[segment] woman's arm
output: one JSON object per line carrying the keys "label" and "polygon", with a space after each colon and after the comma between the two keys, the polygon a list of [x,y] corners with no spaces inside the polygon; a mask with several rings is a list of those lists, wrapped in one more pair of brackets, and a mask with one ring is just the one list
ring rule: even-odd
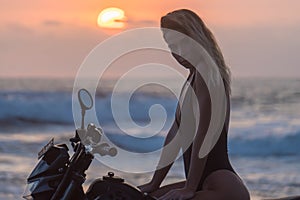
{"label": "woman's arm", "polygon": [[190,164],[189,171],[185,187],[186,188],[193,191],[196,191],[201,178],[203,173],[207,158],[207,155],[203,158],[199,158],[199,153],[208,129],[211,118],[211,99],[206,87],[205,86],[201,86],[201,88],[196,88],[202,90],[201,94],[197,96],[200,114],[200,117],[198,129],[195,136],[193,143],[191,155],[191,160]]}
{"label": "woman's arm", "polygon": [[[158,166],[158,168],[155,172],[152,179],[160,185],[163,180],[166,176],[169,170],[173,164],[176,159],[177,156],[180,149],[180,147],[179,145],[174,143],[173,145],[172,143],[172,148],[163,148],[162,152]],[[178,125],[175,119],[174,122],[168,133],[164,143],[164,147],[170,143],[176,135],[178,130]],[[170,164],[166,164],[166,161],[169,161],[172,160],[172,162],[167,162]]]}
{"label": "woman's arm", "polygon": [[[144,192],[152,192],[157,189],[158,189],[160,185],[166,176],[168,172],[173,164],[177,156],[180,149],[180,146],[176,145],[173,145],[172,148],[163,148],[162,152],[157,169],[154,173],[154,174],[150,183],[140,186],[138,187]],[[174,120],[173,124],[169,131],[167,135],[164,143],[164,147],[170,143],[176,135],[178,130],[178,125],[176,120]],[[172,159],[172,162],[166,163],[166,161]],[[172,152],[169,151],[172,150]]]}

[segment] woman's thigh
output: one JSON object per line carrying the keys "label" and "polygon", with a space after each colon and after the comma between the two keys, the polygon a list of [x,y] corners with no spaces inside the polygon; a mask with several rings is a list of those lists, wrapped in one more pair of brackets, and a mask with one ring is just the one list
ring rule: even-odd
{"label": "woman's thigh", "polygon": [[[218,170],[209,175],[204,182],[202,191],[197,191],[195,197],[191,199],[194,200],[246,200],[250,200],[249,194],[247,189],[241,179],[235,174],[230,171],[226,170]],[[164,186],[153,192],[149,195],[158,198],[171,190],[185,187],[185,181],[180,182]]]}

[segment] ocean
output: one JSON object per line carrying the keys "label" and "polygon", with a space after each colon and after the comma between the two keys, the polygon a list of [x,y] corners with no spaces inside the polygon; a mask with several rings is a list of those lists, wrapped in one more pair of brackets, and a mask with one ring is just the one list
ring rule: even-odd
{"label": "ocean", "polygon": [[[288,196],[300,195],[300,83],[300,79],[274,78],[235,78],[233,82],[231,104],[231,118],[228,149],[231,162],[236,172],[240,175],[250,191],[252,200],[258,199]],[[73,80],[49,79],[0,79],[0,199],[21,199],[26,182],[26,178],[36,164],[38,151],[54,136],[56,143],[68,143],[68,139],[74,135],[75,128],[72,111],[72,96]],[[166,133],[174,117],[176,102],[176,98],[167,91],[149,87],[145,89],[138,90],[130,99],[129,110],[132,118],[138,125],[143,126],[150,122],[149,109],[153,104],[160,104],[165,108],[167,119],[161,133],[146,139],[135,139],[123,133],[118,128],[114,122],[110,106],[111,92],[111,85],[109,79],[102,87],[98,87],[96,95],[95,106],[98,119],[105,133],[110,136],[111,141],[118,146],[134,152],[147,152],[155,150],[161,147]],[[109,171],[115,171],[116,175],[124,177],[126,181],[133,185],[142,184],[150,179],[152,173],[130,173],[108,167],[95,159],[87,173],[87,180],[85,184],[85,188],[95,179],[104,175]],[[180,180],[184,178],[181,159],[178,159],[164,183],[165,184]],[[133,135],[139,137],[146,133],[137,128],[130,130]],[[129,166],[135,164],[125,157],[119,165]],[[155,162],[154,157],[149,156],[146,162],[140,168],[147,168],[149,163]],[[151,135],[152,129],[145,131]],[[118,101],[121,107],[123,101]]]}

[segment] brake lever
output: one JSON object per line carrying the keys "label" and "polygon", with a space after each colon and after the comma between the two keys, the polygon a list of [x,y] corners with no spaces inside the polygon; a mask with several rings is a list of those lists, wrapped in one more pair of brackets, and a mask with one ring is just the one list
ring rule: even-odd
{"label": "brake lever", "polygon": [[92,153],[97,153],[102,156],[108,155],[112,157],[116,156],[117,154],[117,149],[114,147],[110,147],[108,143],[103,143],[94,147],[93,148]]}

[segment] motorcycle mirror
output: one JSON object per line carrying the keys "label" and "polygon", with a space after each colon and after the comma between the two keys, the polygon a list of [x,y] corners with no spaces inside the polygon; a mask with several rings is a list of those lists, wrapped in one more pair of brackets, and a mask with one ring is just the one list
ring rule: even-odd
{"label": "motorcycle mirror", "polygon": [[85,111],[90,109],[92,108],[94,103],[93,100],[93,99],[90,93],[85,89],[83,88],[78,91],[78,98],[80,105],[82,113],[81,128],[82,129],[84,129],[84,121]]}

